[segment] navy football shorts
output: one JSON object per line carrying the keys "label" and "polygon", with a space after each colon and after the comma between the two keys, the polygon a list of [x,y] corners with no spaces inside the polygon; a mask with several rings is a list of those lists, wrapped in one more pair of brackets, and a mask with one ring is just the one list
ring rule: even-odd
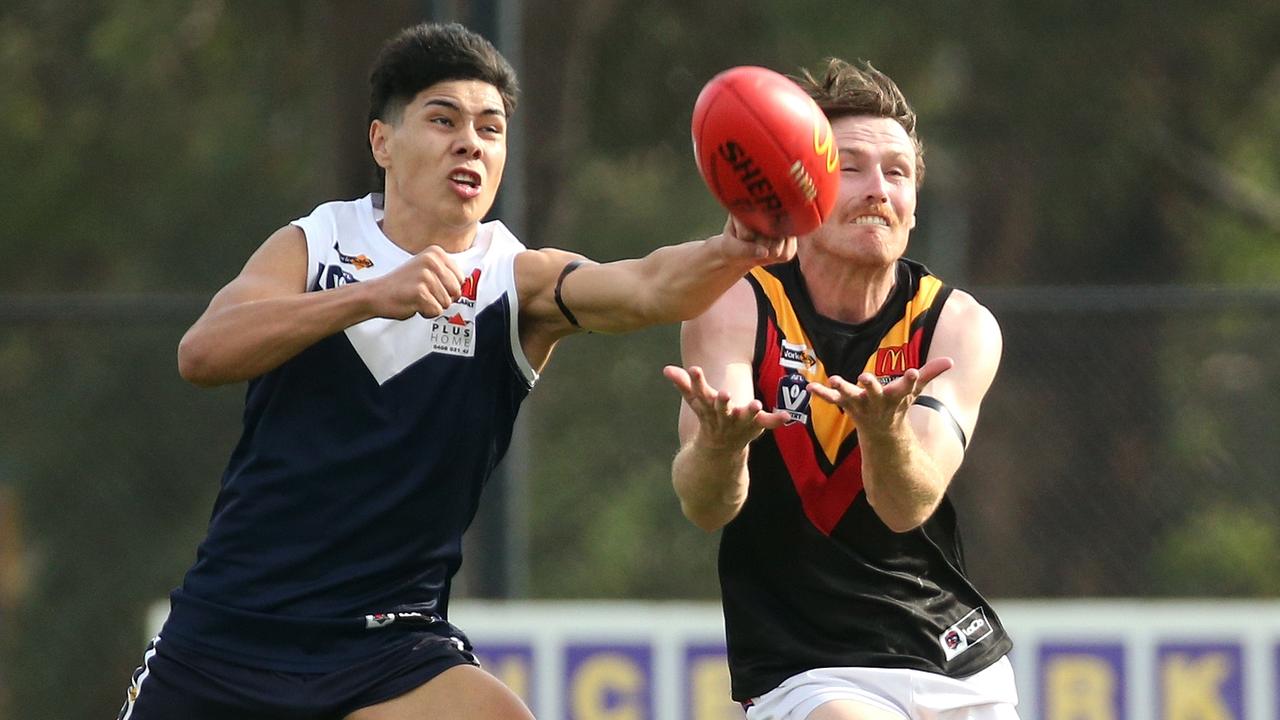
{"label": "navy football shorts", "polygon": [[361,708],[387,701],[417,688],[448,669],[463,664],[479,665],[464,636],[454,637],[420,631],[418,643],[402,645],[338,671],[326,673],[304,673],[272,671],[238,665],[175,647],[157,636],[147,647],[142,665],[134,672],[119,720],[335,720]]}

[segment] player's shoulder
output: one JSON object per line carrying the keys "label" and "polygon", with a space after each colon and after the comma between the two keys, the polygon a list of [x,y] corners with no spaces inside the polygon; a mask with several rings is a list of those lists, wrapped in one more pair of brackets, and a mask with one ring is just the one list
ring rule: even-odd
{"label": "player's shoulder", "polygon": [[482,239],[483,243],[487,249],[497,254],[518,254],[529,250],[524,244],[505,224],[498,220],[492,220],[480,224],[478,238]]}
{"label": "player's shoulder", "polygon": [[382,204],[375,193],[358,198],[350,199],[337,199],[324,201],[315,206],[311,211],[298,219],[319,218],[335,218],[354,217],[359,213],[367,210],[380,210]]}
{"label": "player's shoulder", "polygon": [[990,309],[977,300],[970,292],[954,288],[942,308],[935,331],[934,347],[947,346],[958,352],[973,352],[998,358],[1002,352],[1003,340],[1001,328],[995,316]]}
{"label": "player's shoulder", "polygon": [[683,323],[681,337],[687,360],[700,364],[719,359],[749,359],[754,349],[758,322],[757,300],[754,290],[744,277],[728,289],[702,314]]}
{"label": "player's shoulder", "polygon": [[540,248],[534,249],[522,247],[515,257],[514,270],[516,281],[525,295],[534,294],[552,287],[564,271],[573,263],[588,263],[592,261],[579,254],[555,248]]}
{"label": "player's shoulder", "polygon": [[713,322],[740,324],[749,321],[753,328],[757,310],[757,300],[755,291],[747,277],[743,277],[717,298],[708,309],[694,321],[705,319]]}
{"label": "player's shoulder", "polygon": [[993,326],[998,333],[998,323],[993,312],[968,291],[957,288],[953,288],[943,307],[940,322],[949,318],[949,322],[969,326]]}

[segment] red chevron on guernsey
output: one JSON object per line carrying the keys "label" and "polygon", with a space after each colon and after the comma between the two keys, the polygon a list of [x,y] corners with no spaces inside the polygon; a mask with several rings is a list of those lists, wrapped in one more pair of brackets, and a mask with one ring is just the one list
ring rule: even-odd
{"label": "red chevron on guernsey", "polygon": [[830,535],[863,489],[860,448],[855,448],[830,475],[823,472],[815,456],[815,448],[804,425],[794,424],[774,430],[774,440],[789,471],[807,517],[824,535]]}
{"label": "red chevron on guernsey", "polygon": [[[806,516],[825,536],[831,533],[863,488],[860,449],[856,448],[829,474],[824,470],[818,454],[825,451],[816,445],[806,423],[794,423],[772,430],[773,439],[792,479]],[[781,337],[777,327],[771,319],[766,325],[764,356],[760,361],[757,382],[761,397],[775,398],[784,370],[780,362],[781,352]]]}

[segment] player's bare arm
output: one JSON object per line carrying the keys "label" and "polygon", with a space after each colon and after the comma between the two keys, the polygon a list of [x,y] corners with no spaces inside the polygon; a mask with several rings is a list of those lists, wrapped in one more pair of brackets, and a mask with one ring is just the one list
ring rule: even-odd
{"label": "player's bare arm", "polygon": [[795,238],[767,239],[745,230],[730,218],[722,234],[703,240],[658,248],[643,258],[598,264],[585,262],[564,275],[568,263],[585,260],[581,256],[557,249],[529,250],[516,258],[516,273],[520,304],[521,339],[527,356],[536,368],[544,363],[556,341],[578,331],[620,333],[696,317],[754,266],[787,261],[795,254]]}
{"label": "player's bare arm", "polygon": [[[865,373],[851,383],[835,375],[827,386],[812,384],[808,388],[817,397],[840,405],[857,423],[864,484],[868,501],[882,520],[894,532],[904,532],[919,526],[935,511],[964,456],[964,443],[957,428],[971,439],[982,400],[995,376],[1002,348],[1001,332],[992,314],[967,294],[956,290],[948,300],[939,319],[930,353],[933,357],[918,370],[912,369],[883,388],[872,374]],[[929,395],[944,407],[940,410],[915,403],[923,395]]]}
{"label": "player's bare arm", "polygon": [[749,443],[765,430],[780,426],[786,419],[784,412],[766,412],[754,396],[751,369],[756,321],[755,297],[746,281],[741,279],[702,315],[683,324],[681,342],[683,367],[667,366],[663,373],[683,396],[679,419],[681,448],[673,462],[672,481],[685,516],[698,527],[712,532],[735,518],[746,499],[748,487],[747,461]]}
{"label": "player's bare arm", "polygon": [[291,224],[273,233],[249,259],[240,274],[215,295],[205,312],[185,334],[178,348],[179,374],[194,384],[206,387],[247,380],[274,369],[319,340],[372,317],[404,319],[416,314],[436,317],[460,295],[461,273],[440,247],[430,247],[383,277],[319,292],[306,292],[307,250],[304,232]]}

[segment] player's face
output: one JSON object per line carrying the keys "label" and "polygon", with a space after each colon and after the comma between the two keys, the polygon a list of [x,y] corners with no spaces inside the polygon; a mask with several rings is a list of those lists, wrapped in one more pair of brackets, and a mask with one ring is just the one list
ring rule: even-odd
{"label": "player's face", "polygon": [[839,196],[835,208],[824,224],[807,238],[807,243],[817,250],[862,265],[889,265],[905,253],[909,232],[915,225],[916,193],[916,154],[912,141],[902,126],[892,119],[863,116],[838,118],[832,125],[839,153],[841,175]]}
{"label": "player's face", "polygon": [[435,84],[421,91],[406,105],[397,123],[373,122],[371,141],[375,158],[386,171],[387,192],[432,220],[450,226],[462,226],[480,221],[492,207],[505,165],[507,120],[501,96],[494,86],[478,80],[450,80]]}

